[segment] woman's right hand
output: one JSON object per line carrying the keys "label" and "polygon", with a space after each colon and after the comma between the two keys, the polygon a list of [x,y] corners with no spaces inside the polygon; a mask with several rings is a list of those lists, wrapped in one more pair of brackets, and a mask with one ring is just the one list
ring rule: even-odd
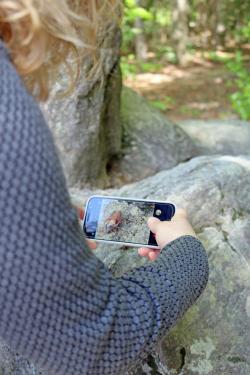
{"label": "woman's right hand", "polygon": [[150,229],[155,235],[156,241],[160,248],[160,250],[149,248],[143,247],[138,249],[138,253],[142,256],[146,256],[150,260],[155,260],[159,254],[161,249],[163,249],[167,244],[176,239],[180,237],[185,235],[189,235],[197,237],[192,227],[187,218],[187,213],[185,209],[177,209],[171,221],[161,221],[153,216],[148,219],[148,225]]}

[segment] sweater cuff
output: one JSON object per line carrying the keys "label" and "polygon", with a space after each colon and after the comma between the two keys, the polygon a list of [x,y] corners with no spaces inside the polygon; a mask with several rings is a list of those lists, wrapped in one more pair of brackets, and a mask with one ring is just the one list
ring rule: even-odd
{"label": "sweater cuff", "polygon": [[195,241],[193,242],[198,242],[199,244],[203,246],[201,242],[197,237],[190,235],[183,235],[173,240],[167,244],[162,248],[161,252],[166,251],[167,251],[172,247],[179,247],[177,246],[182,245],[186,242],[190,242],[190,240]]}
{"label": "sweater cuff", "polygon": [[170,242],[163,248],[156,261],[160,263],[167,270],[168,275],[176,290],[178,296],[178,300],[182,301],[181,314],[185,312],[187,308],[193,304],[203,291],[207,283],[209,271],[208,261],[206,252],[200,240],[194,236],[188,235],[184,235]]}

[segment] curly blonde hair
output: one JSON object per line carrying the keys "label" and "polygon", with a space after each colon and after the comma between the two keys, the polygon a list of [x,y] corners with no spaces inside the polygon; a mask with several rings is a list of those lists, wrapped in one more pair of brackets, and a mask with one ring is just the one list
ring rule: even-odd
{"label": "curly blonde hair", "polygon": [[[101,61],[99,57],[98,34],[100,28],[108,28],[111,24],[120,20],[121,16],[121,0],[4,0],[0,0],[0,37],[8,47],[12,60],[20,75],[24,77],[30,92],[41,100],[45,100],[58,73],[58,66],[64,63],[71,78],[71,87],[75,83],[79,75],[80,64],[83,57],[90,57],[92,62],[92,72],[100,70]],[[67,57],[71,55],[71,63],[67,63]]]}

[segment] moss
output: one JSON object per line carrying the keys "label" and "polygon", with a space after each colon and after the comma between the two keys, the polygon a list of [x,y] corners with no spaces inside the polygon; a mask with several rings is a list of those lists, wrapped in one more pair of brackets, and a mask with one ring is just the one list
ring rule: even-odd
{"label": "moss", "polygon": [[244,212],[241,210],[233,210],[232,216],[232,220],[233,222],[239,219],[241,219],[241,221],[244,217]]}
{"label": "moss", "polygon": [[242,357],[238,356],[234,355],[236,356],[229,356],[228,355],[227,360],[234,363],[248,363],[246,359]]}

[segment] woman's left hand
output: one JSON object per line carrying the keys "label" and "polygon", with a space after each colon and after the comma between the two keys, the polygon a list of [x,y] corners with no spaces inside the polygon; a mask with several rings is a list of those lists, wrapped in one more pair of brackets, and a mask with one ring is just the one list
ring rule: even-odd
{"label": "woman's left hand", "polygon": [[[84,214],[84,209],[78,206],[74,205],[73,207],[77,210],[78,216],[80,220],[83,220]],[[97,247],[97,246],[96,242],[92,240],[86,239],[88,245],[91,250],[95,250]]]}
{"label": "woman's left hand", "polygon": [[160,250],[151,248],[142,247],[138,249],[138,254],[145,257],[149,260],[152,261],[156,260],[159,254],[160,254]]}

